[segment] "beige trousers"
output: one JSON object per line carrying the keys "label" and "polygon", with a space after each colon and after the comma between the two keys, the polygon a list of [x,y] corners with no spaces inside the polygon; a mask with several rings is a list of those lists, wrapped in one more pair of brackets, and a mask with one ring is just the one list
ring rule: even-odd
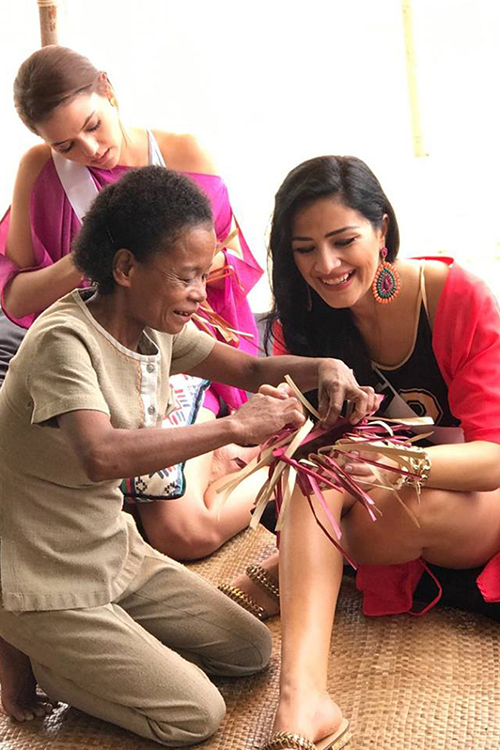
{"label": "beige trousers", "polygon": [[205,674],[231,676],[248,675],[265,667],[271,653],[271,637],[267,628],[207,582],[178,563],[150,551],[136,577],[119,599],[107,605],[86,609],[13,613],[0,608],[0,634],[9,642],[30,657],[37,681],[47,694],[92,715],[121,726],[137,734],[168,746],[192,745],[205,739],[216,731],[225,713],[223,697]]}

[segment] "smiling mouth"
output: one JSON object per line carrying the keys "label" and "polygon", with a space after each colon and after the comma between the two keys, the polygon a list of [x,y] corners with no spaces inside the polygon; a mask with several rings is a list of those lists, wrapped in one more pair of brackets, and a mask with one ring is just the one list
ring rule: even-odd
{"label": "smiling mouth", "polygon": [[348,282],[355,272],[354,270],[345,273],[341,276],[335,278],[329,279],[320,279],[321,283],[329,287],[335,287],[340,286]]}
{"label": "smiling mouth", "polygon": [[175,314],[176,314],[182,317],[188,318],[192,316],[193,315],[195,311],[190,312],[186,312],[174,310]]}

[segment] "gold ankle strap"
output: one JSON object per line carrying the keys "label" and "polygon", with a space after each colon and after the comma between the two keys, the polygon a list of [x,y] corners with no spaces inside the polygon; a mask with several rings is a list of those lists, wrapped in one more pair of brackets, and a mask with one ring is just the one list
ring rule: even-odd
{"label": "gold ankle strap", "polygon": [[263,750],[316,750],[316,745],[308,739],[296,733],[281,731],[272,736],[269,742],[264,746]]}
{"label": "gold ankle strap", "polygon": [[226,583],[224,583],[218,586],[218,589],[236,603],[242,607],[260,620],[265,620],[269,616],[265,609],[258,604],[252,597],[238,588]]}
{"label": "gold ankle strap", "polygon": [[280,597],[279,592],[279,588],[275,581],[272,577],[265,569],[258,565],[252,564],[247,567],[246,573],[250,579],[259,585],[276,601],[279,603]]}

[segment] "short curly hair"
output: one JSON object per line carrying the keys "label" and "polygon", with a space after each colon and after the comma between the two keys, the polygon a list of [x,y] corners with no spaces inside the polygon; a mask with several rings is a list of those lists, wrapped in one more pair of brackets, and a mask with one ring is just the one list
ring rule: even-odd
{"label": "short curly hair", "polygon": [[97,285],[100,294],[109,294],[114,290],[113,262],[116,251],[121,248],[127,248],[139,262],[146,262],[157,253],[166,253],[184,230],[202,225],[213,228],[213,218],[210,204],[204,193],[187,177],[160,166],[148,166],[133,170],[122,177],[115,183],[108,186],[97,196],[83,220],[82,228],[73,243],[73,256],[76,267],[92,282]]}

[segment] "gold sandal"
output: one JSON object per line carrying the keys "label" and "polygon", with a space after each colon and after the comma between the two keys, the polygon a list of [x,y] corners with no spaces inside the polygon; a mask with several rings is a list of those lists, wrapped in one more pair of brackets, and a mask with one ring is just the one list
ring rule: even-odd
{"label": "gold sandal", "polygon": [[[270,615],[265,608],[260,605],[248,594],[237,587],[226,583],[219,585],[218,589],[232,600],[262,621],[268,619]],[[279,588],[272,576],[264,569],[258,565],[253,564],[248,566],[245,572],[248,577],[262,588],[268,596],[279,604]]]}
{"label": "gold sandal", "polygon": [[275,601],[279,604],[280,598],[278,585],[270,574],[262,567],[255,564],[251,564],[246,569],[246,574],[250,579],[256,583]]}
{"label": "gold sandal", "polygon": [[238,588],[226,583],[218,585],[218,589],[236,603],[242,607],[260,620],[264,620],[269,617],[269,613],[254,600],[250,595]]}
{"label": "gold sandal", "polygon": [[349,729],[349,722],[344,718],[339,729],[333,734],[315,743],[301,735],[297,733],[281,731],[272,736],[270,740],[264,746],[263,750],[342,750],[350,740],[352,735]]}

